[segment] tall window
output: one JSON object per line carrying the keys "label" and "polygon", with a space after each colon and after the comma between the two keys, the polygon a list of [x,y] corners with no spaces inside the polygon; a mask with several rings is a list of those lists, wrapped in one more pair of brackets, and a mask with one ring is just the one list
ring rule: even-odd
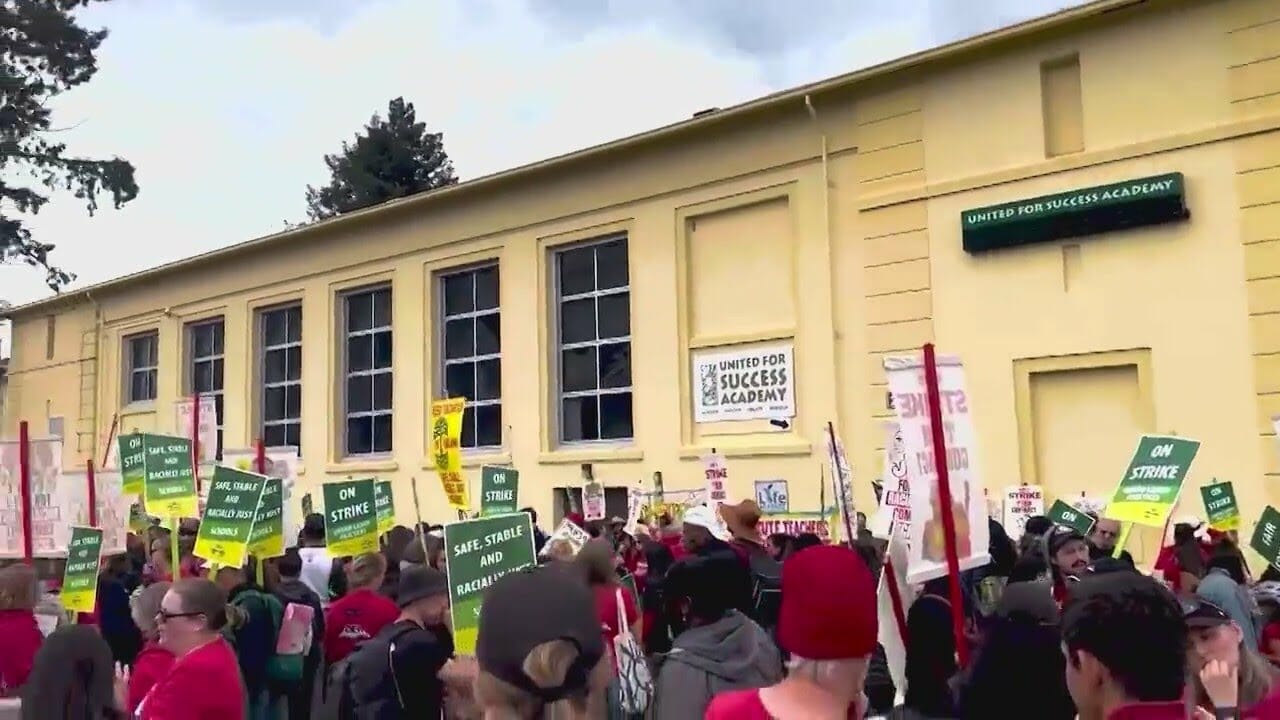
{"label": "tall window", "polygon": [[499,271],[496,264],[446,275],[441,278],[443,341],[442,372],[446,397],[466,397],[467,407],[464,416],[461,443],[464,448],[495,447],[502,445],[500,309],[499,304]]}
{"label": "tall window", "polygon": [[562,442],[573,442],[628,439],[633,436],[629,291],[627,240],[626,236],[557,251],[555,258],[559,363],[559,435]]}
{"label": "tall window", "polygon": [[217,457],[221,457],[223,445],[224,406],[223,401],[224,379],[224,323],[222,319],[218,319],[187,325],[187,343],[190,366],[188,376],[188,392],[214,396],[217,415]]}
{"label": "tall window", "polygon": [[349,456],[388,453],[392,451],[392,292],[389,286],[355,291],[343,296],[345,339],[344,365],[345,373],[344,405],[345,411],[345,454]]}
{"label": "tall window", "polygon": [[264,444],[269,447],[291,446],[301,448],[302,309],[299,304],[286,307],[265,310],[260,313],[261,373],[260,409]]}
{"label": "tall window", "polygon": [[157,393],[158,346],[158,331],[152,331],[131,336],[125,338],[123,351],[125,360],[126,376],[124,380],[126,404],[155,401]]}

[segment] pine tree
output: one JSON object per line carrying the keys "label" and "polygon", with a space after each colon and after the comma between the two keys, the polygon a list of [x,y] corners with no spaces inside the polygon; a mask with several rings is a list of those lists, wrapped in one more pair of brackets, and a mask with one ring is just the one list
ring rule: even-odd
{"label": "pine tree", "polygon": [[324,156],[331,175],[329,183],[320,187],[308,186],[306,193],[309,218],[316,220],[379,204],[388,200],[457,183],[453,166],[443,146],[442,133],[427,133],[425,123],[418,122],[413,104],[399,97],[390,101],[386,120],[375,114],[352,143],[344,142],[340,153]]}
{"label": "pine tree", "polygon": [[[107,30],[89,31],[77,24],[74,10],[100,0],[0,0],[0,262],[17,261],[45,270],[48,286],[56,292],[75,278],[73,274],[50,264],[49,256],[55,245],[36,240],[20,215],[37,213],[51,199],[40,187],[50,191],[66,190],[84,202],[91,216],[98,209],[99,197],[108,194],[117,209],[138,195],[133,166],[123,159],[95,160],[66,155],[66,145],[49,139],[54,130],[48,101],[63,92],[89,81],[98,70],[95,52],[107,36]],[[30,177],[36,187],[14,183],[14,177]]]}

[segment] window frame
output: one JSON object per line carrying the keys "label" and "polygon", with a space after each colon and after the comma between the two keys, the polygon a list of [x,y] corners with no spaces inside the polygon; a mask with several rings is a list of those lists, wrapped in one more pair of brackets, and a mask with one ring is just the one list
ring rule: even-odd
{"label": "window frame", "polygon": [[[635,405],[634,362],[631,362],[632,377],[626,387],[600,388],[601,372],[597,348],[596,388],[592,390],[564,392],[563,387],[563,351],[584,347],[598,347],[626,341],[631,360],[635,358],[632,326],[634,302],[630,258],[630,232],[620,231],[575,242],[565,243],[548,248],[549,254],[548,270],[550,274],[550,329],[552,398],[555,433],[553,446],[567,448],[604,447],[625,447],[635,443]],[[619,240],[625,242],[627,262],[627,283],[622,286],[599,290],[599,266],[593,255],[593,290],[566,296],[561,294],[560,269],[561,256],[565,253],[586,248],[596,248]],[[628,437],[602,438],[603,414],[597,411],[596,439],[564,440],[564,400],[575,397],[597,397],[629,393],[632,399],[631,420],[631,433]],[[628,335],[599,340],[599,305],[595,306],[596,339],[566,344],[562,342],[561,307],[566,301],[591,298],[595,299],[624,293],[628,294]]]}
{"label": "window frame", "polygon": [[[474,407],[497,407],[499,411],[499,443],[494,445],[461,446],[463,454],[486,455],[501,451],[506,446],[507,436],[501,384],[503,368],[502,319],[502,270],[499,258],[491,258],[464,265],[455,266],[435,272],[433,280],[433,296],[436,304],[434,342],[435,352],[433,394],[435,400],[447,399],[447,365],[469,363],[476,365],[482,361],[497,360],[500,380],[499,398],[484,400],[467,399],[467,413],[471,412]],[[462,358],[448,359],[445,351],[446,325],[448,320],[497,315],[499,327],[499,343],[498,352],[481,355],[475,354]],[[497,279],[498,301],[496,308],[449,315],[446,308],[445,295],[446,279],[474,273],[491,268],[496,271]],[[472,285],[473,309],[475,306],[475,285],[473,277]],[[472,334],[473,349],[476,335],[473,327]]]}
{"label": "window frame", "polygon": [[[222,399],[223,411],[218,415],[217,433],[219,444],[215,457],[220,460],[225,446],[225,437],[226,343],[226,321],[224,315],[216,315],[188,322],[183,325],[183,370],[182,379],[185,397],[191,397],[196,393],[195,386],[196,364],[201,363],[214,363],[221,360],[224,373],[222,385],[218,390],[199,391],[201,396],[211,396]],[[195,334],[199,329],[215,326],[221,327],[222,345],[222,352],[196,357]]]}
{"label": "window frame", "polygon": [[[286,362],[286,380],[268,382],[265,376],[267,353],[274,350],[297,351],[301,357],[301,362],[305,364],[304,344],[305,340],[304,309],[301,299],[287,302],[260,307],[254,310],[255,384],[254,402],[255,408],[255,421],[258,437],[263,438],[265,444],[267,426],[281,426],[286,428],[284,447],[294,447],[288,441],[287,426],[295,423],[298,427],[298,442],[296,446],[301,454],[302,435],[303,376],[301,369],[297,380],[287,380],[288,366]],[[277,387],[286,388],[294,385],[298,386],[299,412],[297,419],[286,417],[275,420],[266,420],[266,390]],[[266,319],[273,313],[291,311],[298,310],[299,338],[296,342],[289,340],[287,329],[284,344],[267,345]],[[284,411],[287,417],[287,398]]]}
{"label": "window frame", "polygon": [[[158,328],[153,328],[122,335],[121,342],[123,375],[122,380],[122,395],[124,399],[123,406],[130,407],[153,405],[158,397],[159,339],[159,332]],[[155,349],[155,366],[134,366],[133,343],[142,340],[151,340]],[[133,376],[139,372],[150,372],[154,374],[151,383],[152,397],[142,399],[134,398],[132,394],[132,384]]]}
{"label": "window frame", "polygon": [[[341,290],[337,294],[338,307],[337,320],[338,351],[341,371],[338,378],[338,405],[341,409],[338,433],[339,458],[349,460],[374,460],[392,458],[395,452],[394,433],[395,422],[394,417],[395,396],[394,392],[395,300],[393,284],[389,281],[382,281]],[[392,407],[384,411],[375,410],[352,412],[348,410],[348,380],[358,375],[372,378],[379,374],[389,374],[392,385]],[[384,330],[389,331],[392,342],[392,359],[389,367],[357,371],[353,372],[349,369],[349,341],[352,336],[367,335],[371,337]],[[391,424],[389,450],[373,450],[376,444],[372,436],[369,453],[352,453],[349,448],[348,423],[352,417],[365,417],[376,418],[382,415],[389,416]],[[348,317],[350,301],[354,297],[367,294],[371,297],[370,312],[373,312],[373,298],[375,294],[385,290],[389,295],[389,315],[390,325],[376,326],[354,332],[348,331]],[[371,409],[373,401],[371,390]]]}

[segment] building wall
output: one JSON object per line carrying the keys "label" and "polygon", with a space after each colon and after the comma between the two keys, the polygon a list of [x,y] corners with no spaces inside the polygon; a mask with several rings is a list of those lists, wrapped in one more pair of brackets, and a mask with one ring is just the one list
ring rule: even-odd
{"label": "building wall", "polygon": [[[1045,483],[1052,495],[1108,492],[1140,431],[1176,432],[1205,441],[1191,481],[1234,479],[1247,512],[1280,499],[1260,477],[1280,473],[1268,415],[1279,411],[1280,303],[1280,175],[1280,72],[1274,4],[1253,0],[1172,3],[1112,13],[1043,39],[994,48],[814,98],[813,114],[798,102],[716,130],[632,151],[419,206],[361,214],[229,259],[94,297],[97,302],[58,315],[56,357],[45,357],[45,317],[21,315],[15,322],[14,401],[5,424],[52,414],[81,418],[81,385],[92,384],[98,414],[82,425],[104,433],[120,403],[122,337],[147,329],[160,332],[160,364],[156,404],[121,408],[123,429],[170,430],[172,401],[184,393],[185,324],[218,315],[225,317],[226,445],[245,446],[258,434],[256,313],[265,308],[300,300],[303,310],[303,483],[368,472],[396,479],[406,498],[408,478],[417,476],[429,518],[443,515],[443,495],[427,466],[424,416],[429,398],[439,393],[438,273],[491,259],[500,264],[505,447],[466,464],[513,462],[522,472],[522,501],[548,512],[552,488],[578,484],[582,462],[612,486],[647,480],[659,470],[668,490],[701,485],[700,455],[714,447],[729,457],[732,494],[748,497],[755,479],[787,478],[794,509],[816,509],[825,423],[836,423],[853,457],[858,502],[871,501],[867,478],[879,476],[887,408],[881,358],[933,341],[964,358],[981,438],[981,470],[992,492],[1023,479]],[[551,254],[556,247],[621,231],[629,237],[634,442],[569,448],[556,443]],[[961,210],[1165,172],[1183,172],[1192,218],[1183,223],[971,255],[960,248]],[[381,460],[346,460],[339,451],[337,293],[376,282],[393,284],[395,452]],[[776,339],[795,341],[798,417],[787,431],[759,423],[695,424],[690,414],[690,355],[699,349]],[[91,433],[67,454],[69,464],[87,456]],[[1135,538],[1139,555],[1149,557],[1154,532]],[[1194,492],[1180,511],[1200,512]]]}

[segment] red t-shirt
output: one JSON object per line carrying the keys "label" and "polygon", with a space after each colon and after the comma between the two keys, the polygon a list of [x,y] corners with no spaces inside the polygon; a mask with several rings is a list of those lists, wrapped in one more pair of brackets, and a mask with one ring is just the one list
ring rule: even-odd
{"label": "red t-shirt", "polygon": [[373,637],[386,626],[394,622],[399,617],[399,609],[391,600],[369,588],[363,588],[351,592],[330,605],[325,614],[325,633],[323,644],[326,661],[331,664],[342,660],[362,642]]}
{"label": "red t-shirt", "polygon": [[135,712],[143,699],[161,679],[168,675],[173,666],[175,659],[173,654],[153,641],[148,641],[136,657],[130,672],[128,690],[128,710],[131,716]]}
{"label": "red t-shirt", "polygon": [[[777,720],[766,709],[760,697],[759,689],[745,689],[726,692],[716,695],[708,706],[703,720]],[[862,720],[856,707],[850,707],[847,720]],[[785,718],[779,720],[792,720]]]}
{"label": "red t-shirt", "polygon": [[35,656],[44,640],[33,610],[0,610],[0,637],[4,639],[0,647],[0,697],[18,697],[18,691],[26,682],[31,671]]}
{"label": "red t-shirt", "polygon": [[1107,716],[1107,720],[1185,720],[1187,716],[1187,703],[1181,700],[1173,702],[1151,702],[1135,703],[1122,706],[1114,710]]}
{"label": "red t-shirt", "polygon": [[141,702],[141,720],[245,720],[246,697],[236,656],[226,641],[220,637],[174,661],[169,672],[153,686]]}
{"label": "red t-shirt", "polygon": [[628,627],[633,626],[639,616],[633,596],[627,588],[616,585],[598,585],[593,588],[595,596],[595,602],[602,629],[605,645],[612,652],[613,642],[620,632],[618,625],[618,611],[617,598],[619,591],[623,599],[626,620]]}

